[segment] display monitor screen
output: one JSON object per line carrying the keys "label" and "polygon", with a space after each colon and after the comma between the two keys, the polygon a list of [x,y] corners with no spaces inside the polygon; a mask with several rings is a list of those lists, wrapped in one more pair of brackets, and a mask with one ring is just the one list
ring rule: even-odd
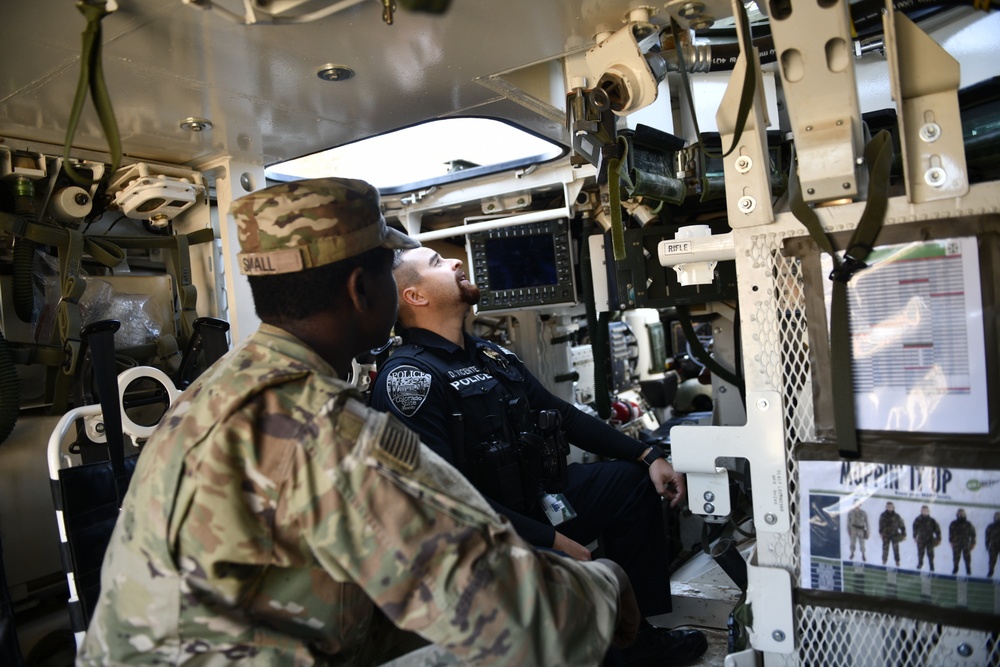
{"label": "display monitor screen", "polygon": [[554,239],[551,234],[540,235],[493,238],[485,240],[486,267],[488,273],[490,290],[496,291],[558,284]]}

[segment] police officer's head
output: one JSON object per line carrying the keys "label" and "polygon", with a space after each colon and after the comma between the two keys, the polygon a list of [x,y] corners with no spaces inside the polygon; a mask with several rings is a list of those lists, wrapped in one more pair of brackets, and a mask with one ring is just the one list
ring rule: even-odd
{"label": "police officer's head", "polygon": [[966,513],[964,509],[958,509],[956,515],[957,519],[965,519],[966,517]]}
{"label": "police officer's head", "polygon": [[432,325],[448,319],[454,313],[460,320],[468,311],[469,307],[478,304],[481,290],[471,282],[464,269],[464,264],[460,259],[444,257],[430,247],[421,247],[416,250],[398,250],[392,267],[400,297],[399,310],[400,325],[404,327]]}
{"label": "police officer's head", "polygon": [[[241,252],[238,256],[240,272],[248,276],[258,316],[265,322],[276,323],[303,319],[327,310],[336,309],[339,300],[344,298],[344,286],[359,267],[370,275],[389,274],[394,249],[419,247],[419,243],[388,226],[382,216],[378,191],[365,181],[339,178],[320,178],[279,184],[245,196],[233,202],[232,213],[238,228]],[[391,301],[393,314],[395,310],[395,290],[393,285],[378,298]]]}
{"label": "police officer's head", "polygon": [[925,505],[921,507],[921,515],[925,516],[929,515],[929,507]]}
{"label": "police officer's head", "polygon": [[889,512],[894,512],[894,504],[891,502],[887,502],[886,505],[886,511]]}

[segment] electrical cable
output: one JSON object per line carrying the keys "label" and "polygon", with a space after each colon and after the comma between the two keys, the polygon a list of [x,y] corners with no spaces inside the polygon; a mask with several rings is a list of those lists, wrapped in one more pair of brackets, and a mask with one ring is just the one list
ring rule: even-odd
{"label": "electrical cable", "polygon": [[679,304],[676,308],[683,331],[690,348],[696,359],[721,379],[736,387],[740,391],[741,397],[745,397],[745,386],[743,378],[724,367],[705,350],[694,331],[688,306]]}

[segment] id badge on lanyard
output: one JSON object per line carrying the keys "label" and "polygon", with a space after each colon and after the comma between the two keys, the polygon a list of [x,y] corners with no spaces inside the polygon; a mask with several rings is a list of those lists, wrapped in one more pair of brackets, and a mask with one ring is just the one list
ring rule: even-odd
{"label": "id badge on lanyard", "polygon": [[553,494],[546,494],[541,497],[541,502],[545,513],[550,522],[553,526],[557,526],[576,517],[577,514],[562,492]]}

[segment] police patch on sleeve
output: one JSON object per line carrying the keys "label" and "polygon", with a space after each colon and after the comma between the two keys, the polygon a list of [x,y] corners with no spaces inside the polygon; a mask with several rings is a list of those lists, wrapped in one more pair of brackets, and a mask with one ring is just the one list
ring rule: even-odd
{"label": "police patch on sleeve", "polygon": [[386,378],[386,386],[388,397],[395,408],[403,415],[407,417],[414,415],[424,402],[429,393],[432,378],[430,374],[410,365],[402,365],[391,370]]}

